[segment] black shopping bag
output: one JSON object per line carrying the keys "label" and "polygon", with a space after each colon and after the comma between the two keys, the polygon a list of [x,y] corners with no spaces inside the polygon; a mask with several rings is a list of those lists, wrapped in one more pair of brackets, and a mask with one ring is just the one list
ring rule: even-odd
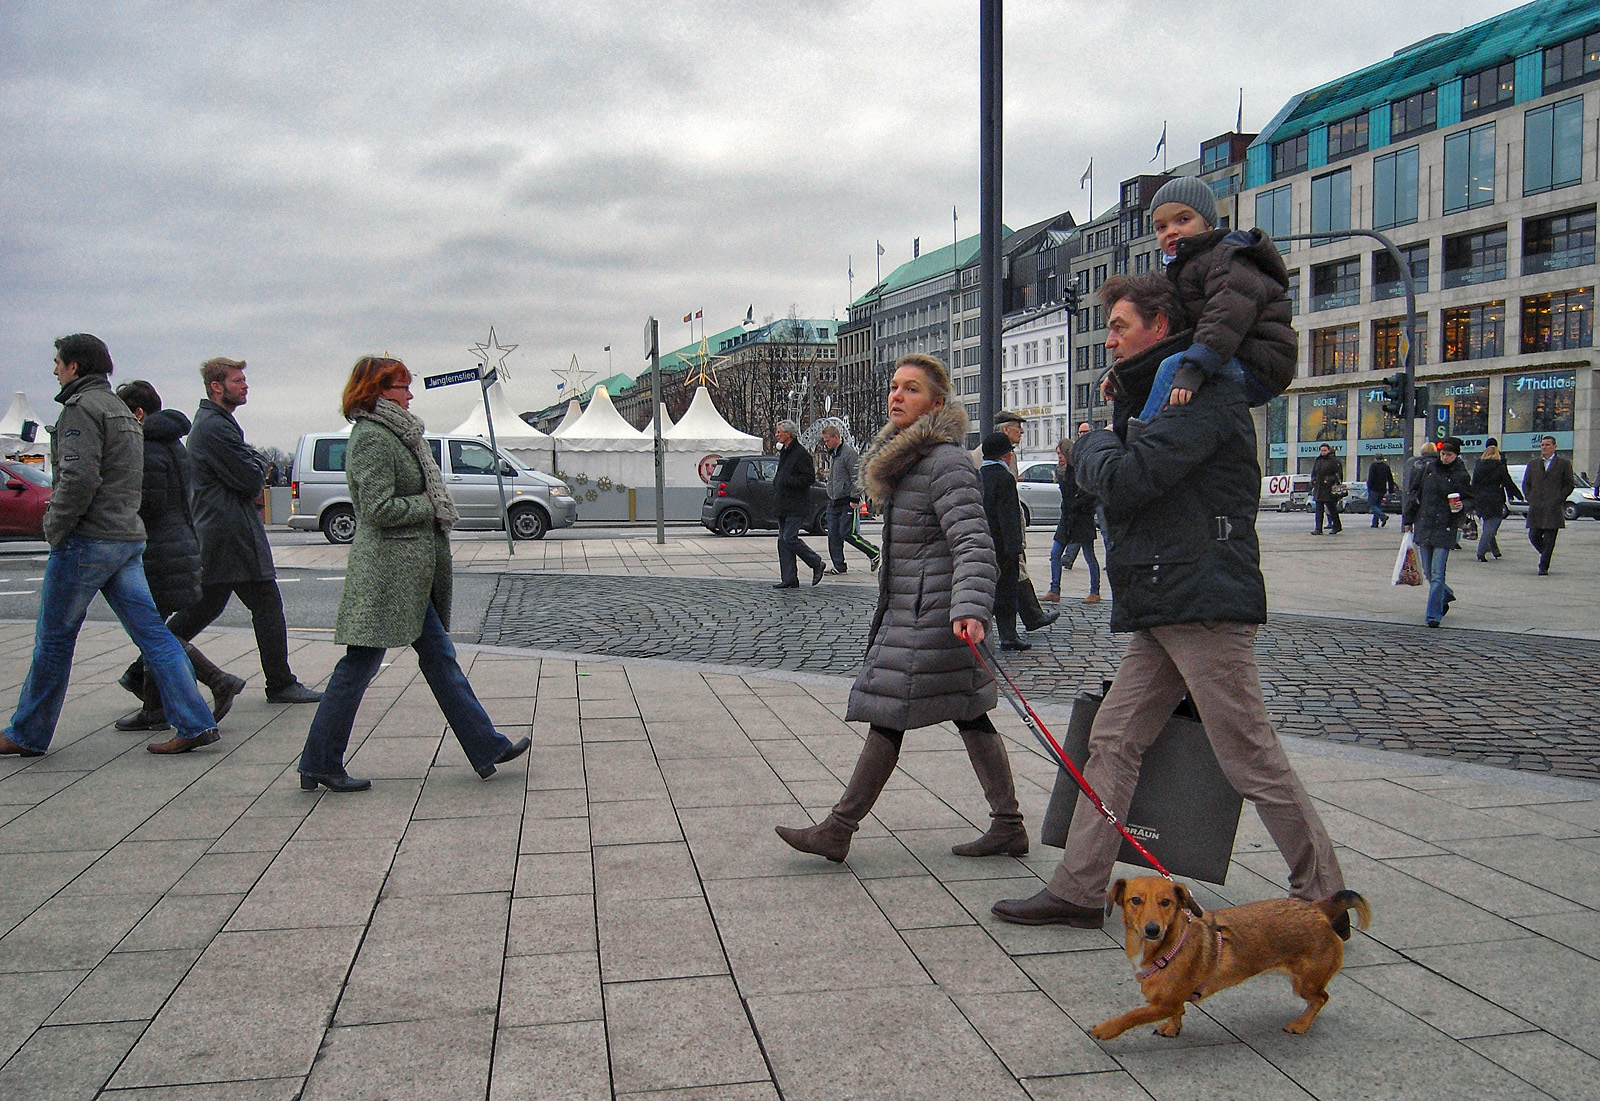
{"label": "black shopping bag", "polygon": [[[1225,881],[1242,808],[1242,796],[1227,782],[1191,702],[1185,699],[1143,758],[1140,774],[1124,825],[1173,874],[1221,885]],[[1064,848],[1073,820],[1080,789],[1066,768],[1060,768],[1040,833],[1041,843]],[[1082,692],[1076,697],[1062,748],[1080,772],[1087,761],[1090,730],[1104,696]],[[1146,867],[1152,865],[1124,838],[1118,860]]]}

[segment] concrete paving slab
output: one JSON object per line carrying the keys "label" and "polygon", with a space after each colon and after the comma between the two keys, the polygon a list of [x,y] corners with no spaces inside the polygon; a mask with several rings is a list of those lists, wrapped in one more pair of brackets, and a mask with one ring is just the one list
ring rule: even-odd
{"label": "concrete paving slab", "polygon": [[303,1077],[273,1079],[259,1079],[220,1083],[188,1083],[180,1086],[143,1088],[110,1091],[102,1095],[109,1101],[300,1101],[305,1081]]}
{"label": "concrete paving slab", "polygon": [[200,949],[175,949],[159,951],[118,951],[106,957],[46,1021],[46,1025],[70,1025],[122,1021],[143,1021],[152,1019],[200,955]]}
{"label": "concrete paving slab", "polygon": [[331,1028],[306,1083],[302,1101],[480,1101],[487,1091],[494,1032],[492,1017],[476,1016]]}
{"label": "concrete paving slab", "polygon": [[0,975],[0,1002],[7,1010],[0,1014],[0,1064],[9,1059],[62,1003],[88,974],[89,970],[39,970]]}
{"label": "concrete paving slab", "polygon": [[509,892],[513,887],[521,822],[519,815],[502,815],[413,820],[407,829],[383,885],[383,896],[458,894],[482,892]]}
{"label": "concrete paving slab", "polygon": [[975,924],[903,931],[902,938],[937,985],[949,995],[1032,992],[1035,988],[1033,984],[984,930]]}
{"label": "concrete paving slab", "polygon": [[593,894],[573,894],[516,898],[512,900],[506,952],[507,957],[543,953],[597,951],[597,921]]}
{"label": "concrete paving slab", "polygon": [[929,874],[864,879],[864,886],[895,928],[903,932],[907,930],[974,925],[974,920],[937,879]]}
{"label": "concrete paving slab", "polygon": [[726,976],[644,982],[614,983],[605,985],[606,1028],[610,1051],[613,1084],[617,1094],[769,1080],[767,1068],[734,985]]}
{"label": "concrete paving slab", "polygon": [[589,853],[549,853],[545,854],[527,854],[518,857],[514,893],[519,898],[551,895],[594,894],[592,859]]}
{"label": "concrete paving slab", "polygon": [[565,1101],[577,1098],[602,1098],[611,1096],[611,1080],[604,1021],[595,1020],[526,1027],[502,1028],[496,1033],[493,1072],[489,1092],[489,1101]]}
{"label": "concrete paving slab", "polygon": [[528,1026],[604,1020],[598,955],[594,950],[507,957],[503,971],[498,1020],[501,1030]]}
{"label": "concrete paving slab", "polygon": [[158,892],[139,894],[89,895],[70,896],[58,895],[34,910],[31,915],[0,939],[0,972],[21,972],[48,969],[76,970],[94,968],[161,898]]}
{"label": "concrete paving slab", "polygon": [[593,851],[593,869],[596,896],[602,906],[651,899],[702,898],[702,891],[688,845],[683,842],[661,842],[630,845],[596,846]]}
{"label": "concrete paving slab", "polygon": [[1149,1101],[1151,1095],[1127,1072],[1119,1070],[1112,1072],[1029,1078],[1022,1082],[1033,1101]]}
{"label": "concrete paving slab", "polygon": [[[367,922],[394,857],[396,845],[383,840],[367,839],[346,842],[326,841],[290,841],[262,874],[226,927],[229,931],[252,929],[288,929],[305,927],[363,925]],[[259,854],[216,854],[234,859],[251,858]]]}
{"label": "concrete paving slab", "polygon": [[1593,994],[1600,981],[1600,962],[1540,936],[1496,943],[1491,953],[1462,944],[1418,949],[1412,953],[1418,962],[1487,1000],[1589,1054],[1600,1056],[1600,1007]]}
{"label": "concrete paving slab", "polygon": [[190,895],[167,894],[148,912],[118,945],[120,952],[141,952],[180,949],[203,949],[225,925],[245,897],[244,892],[230,894],[210,893]]}
{"label": "concrete paving slab", "polygon": [[574,805],[584,805],[590,818],[593,843],[598,846],[681,841],[683,836],[678,819],[677,809],[668,798],[655,798],[585,803],[575,800]]}
{"label": "concrete paving slab", "polygon": [[1529,1032],[1520,1034],[1474,1038],[1466,1041],[1467,1046],[1528,1083],[1563,1101],[1594,1101],[1600,1097],[1600,1060],[1544,1032]]}
{"label": "concrete paving slab", "polygon": [[1364,967],[1349,973],[1351,979],[1448,1035],[1458,1039],[1533,1031],[1533,1025],[1437,974],[1413,963],[1396,963]]}
{"label": "concrete paving slab", "polygon": [[598,902],[598,920],[601,972],[606,983],[727,974],[728,964],[704,899],[698,895],[692,898],[672,898],[643,901],[628,899]]}
{"label": "concrete paving slab", "polygon": [[385,897],[379,902],[345,984],[334,1025],[345,1026],[492,1014],[498,1005],[510,900],[506,892],[408,897]]}
{"label": "concrete paving slab", "polygon": [[521,853],[589,852],[592,844],[588,818],[541,818],[524,816],[519,837],[519,849]]}
{"label": "concrete paving slab", "polygon": [[27,1098],[31,1101],[71,1101],[96,1095],[144,1029],[144,1021],[52,1026],[39,1029],[22,1048],[0,1068],[0,1097]]}
{"label": "concrete paving slab", "polygon": [[1311,1096],[1292,1080],[1243,1043],[1230,1043],[1202,1049],[1181,1049],[1168,1052],[1146,1051],[1121,1056],[1120,1061],[1129,1074],[1153,1097],[1157,1099],[1232,1096],[1264,1101],[1306,1101]]}

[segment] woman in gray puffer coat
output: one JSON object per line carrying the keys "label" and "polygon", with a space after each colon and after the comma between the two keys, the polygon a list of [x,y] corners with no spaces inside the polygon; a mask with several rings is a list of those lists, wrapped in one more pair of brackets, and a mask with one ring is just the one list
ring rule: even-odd
{"label": "woman in gray puffer coat", "polygon": [[998,700],[994,678],[977,660],[967,642],[982,643],[993,608],[997,567],[977,470],[962,446],[968,422],[960,404],[946,402],[951,383],[943,364],[931,357],[914,353],[898,361],[889,396],[889,421],[861,461],[865,489],[885,517],[879,595],[864,665],[852,688],[845,719],[870,723],[865,743],[846,791],[825,820],[809,828],[776,827],[779,837],[796,849],[842,862],[861,819],[870,811],[894,769],[905,731],[952,720],[957,726],[991,809],[991,824],[984,836],[951,850],[961,856],[1024,855],[1029,848],[1004,742],[987,716]]}

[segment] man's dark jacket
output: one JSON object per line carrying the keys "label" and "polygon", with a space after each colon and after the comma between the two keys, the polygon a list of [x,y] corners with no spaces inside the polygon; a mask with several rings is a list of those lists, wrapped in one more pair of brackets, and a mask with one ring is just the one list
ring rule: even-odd
{"label": "man's dark jacket", "polygon": [[1118,431],[1094,431],[1079,438],[1073,453],[1079,484],[1097,496],[1104,509],[1108,531],[1107,571],[1113,590],[1111,630],[1128,631],[1191,622],[1263,623],[1266,619],[1266,596],[1255,527],[1261,481],[1254,426],[1241,382],[1214,378],[1186,405],[1170,407],[1129,444],[1124,442],[1128,416],[1143,407],[1160,360],[1182,348],[1186,335],[1165,341],[1116,367],[1118,393],[1112,414]]}
{"label": "man's dark jacket", "polygon": [[143,563],[147,581],[158,610],[164,617],[200,600],[201,565],[200,546],[194,527],[191,506],[192,479],[190,458],[182,440],[192,427],[188,417],[176,410],[164,409],[147,415],[144,422],[144,474],[139,514],[148,535]]}
{"label": "man's dark jacket", "polygon": [[810,490],[815,482],[815,469],[811,455],[797,438],[792,440],[780,453],[775,479],[774,514],[779,519],[791,516],[811,517]]}
{"label": "man's dark jacket", "polygon": [[1528,504],[1527,525],[1530,529],[1559,529],[1565,526],[1564,510],[1569,496],[1577,485],[1571,462],[1559,454],[1554,456],[1547,471],[1542,455],[1535,455],[1526,466],[1522,482],[1522,490]]}
{"label": "man's dark jacket", "polygon": [[70,535],[103,541],[134,542],[146,538],[138,510],[143,461],[143,442],[140,424],[126,405],[112,393],[107,376],[89,373],[66,383],[54,399],[64,407],[51,433],[50,450],[55,487],[43,520],[43,535],[52,546],[60,547]]}
{"label": "man's dark jacket", "polygon": [[1379,500],[1396,486],[1392,471],[1385,461],[1380,458],[1373,461],[1369,468],[1366,483],[1369,501]]}
{"label": "man's dark jacket", "polygon": [[980,469],[983,492],[984,507],[995,549],[996,557],[1000,562],[1015,561],[1024,551],[1024,530],[1016,480],[1003,460],[984,461]]}
{"label": "man's dark jacket", "polygon": [[189,450],[193,467],[193,508],[195,524],[203,552],[202,584],[237,584],[276,578],[273,560],[261,517],[254,502],[264,488],[266,461],[245,442],[243,432],[232,414],[208,399],[201,400],[189,436]]}

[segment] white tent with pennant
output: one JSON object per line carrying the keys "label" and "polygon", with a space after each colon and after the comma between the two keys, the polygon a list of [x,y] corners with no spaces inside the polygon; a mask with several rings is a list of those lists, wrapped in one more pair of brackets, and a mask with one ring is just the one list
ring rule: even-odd
{"label": "white tent with pennant", "polygon": [[739,430],[729,423],[716,408],[708,388],[700,385],[696,390],[689,406],[680,420],[662,433],[666,444],[666,477],[668,486],[696,486],[704,484],[720,458],[728,454],[761,452],[763,445],[761,438]]}

